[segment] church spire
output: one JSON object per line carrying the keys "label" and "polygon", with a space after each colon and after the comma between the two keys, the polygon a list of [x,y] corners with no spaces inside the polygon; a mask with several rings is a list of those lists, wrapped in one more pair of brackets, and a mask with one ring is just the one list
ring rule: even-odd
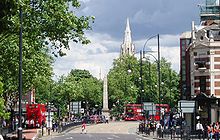
{"label": "church spire", "polygon": [[132,55],[134,54],[134,44],[132,43],[131,32],[129,21],[129,20],[127,17],[126,28],[124,33],[124,37],[123,44],[121,46],[121,55],[127,54]]}
{"label": "church spire", "polygon": [[124,38],[124,42],[129,42],[129,44],[132,40],[131,39],[131,32],[130,28],[129,19],[127,18],[126,28],[125,31]]}

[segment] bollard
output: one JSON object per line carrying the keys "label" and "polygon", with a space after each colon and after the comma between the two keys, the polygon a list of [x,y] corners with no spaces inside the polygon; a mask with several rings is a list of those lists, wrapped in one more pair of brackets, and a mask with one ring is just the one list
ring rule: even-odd
{"label": "bollard", "polygon": [[43,133],[44,129],[43,131],[43,124],[41,128],[42,128],[42,137],[44,133],[44,131]]}

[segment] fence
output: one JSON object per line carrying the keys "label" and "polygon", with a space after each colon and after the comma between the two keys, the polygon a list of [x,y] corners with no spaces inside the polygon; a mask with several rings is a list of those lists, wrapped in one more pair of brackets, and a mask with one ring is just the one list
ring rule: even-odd
{"label": "fence", "polygon": [[192,130],[191,131],[189,127],[185,127],[179,128],[181,127],[166,129],[159,131],[158,130],[156,131],[154,127],[153,129],[151,128],[145,127],[143,123],[142,122],[139,126],[139,133],[144,134],[146,134],[148,136],[153,136],[155,138],[171,139],[176,140],[196,140],[200,139],[202,140],[207,139],[207,134],[205,130],[203,133],[198,133],[198,131]]}
{"label": "fence", "polygon": [[61,132],[62,131],[64,131],[72,127],[77,126],[83,124],[80,122],[70,122],[66,124],[62,126]]}

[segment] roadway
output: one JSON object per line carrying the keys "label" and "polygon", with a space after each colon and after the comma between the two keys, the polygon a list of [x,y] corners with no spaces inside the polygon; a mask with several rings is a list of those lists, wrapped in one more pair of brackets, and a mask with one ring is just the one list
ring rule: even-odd
{"label": "roadway", "polygon": [[61,135],[52,135],[47,137],[48,140],[72,140],[70,139],[79,140],[140,140],[144,139],[144,138],[136,134],[136,133],[138,126],[138,122],[127,122],[121,121],[123,122],[111,122],[107,124],[102,123],[104,124],[88,125],[86,127],[87,132],[86,134],[82,133],[84,134],[81,133],[81,128],[75,128],[71,130],[64,134],[63,132]]}

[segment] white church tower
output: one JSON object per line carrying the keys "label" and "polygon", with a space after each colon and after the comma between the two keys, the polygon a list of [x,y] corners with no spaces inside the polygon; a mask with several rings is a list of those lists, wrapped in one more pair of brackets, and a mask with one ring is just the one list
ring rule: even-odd
{"label": "white church tower", "polygon": [[126,54],[130,55],[134,55],[135,51],[135,48],[133,42],[132,43],[131,32],[129,23],[129,19],[127,18],[126,28],[125,30],[123,44],[121,46],[121,51],[120,55],[124,55]]}

